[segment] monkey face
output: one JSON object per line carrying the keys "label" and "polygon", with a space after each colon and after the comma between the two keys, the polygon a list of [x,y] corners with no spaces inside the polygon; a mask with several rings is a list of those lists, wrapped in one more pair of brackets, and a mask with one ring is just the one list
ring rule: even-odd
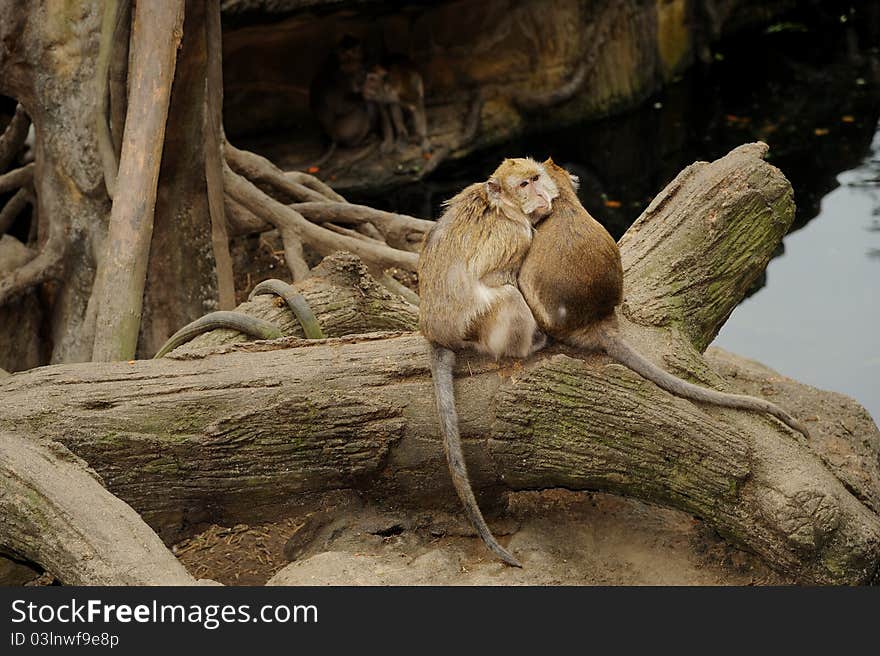
{"label": "monkey face", "polygon": [[535,223],[546,217],[552,211],[552,202],[559,194],[556,184],[542,165],[529,158],[504,160],[487,183],[490,194],[498,201],[519,210]]}

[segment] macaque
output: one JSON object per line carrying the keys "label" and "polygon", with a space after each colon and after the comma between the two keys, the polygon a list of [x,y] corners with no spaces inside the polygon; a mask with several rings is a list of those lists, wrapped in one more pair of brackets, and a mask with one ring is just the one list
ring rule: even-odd
{"label": "macaque", "polygon": [[770,402],[756,397],[726,393],[692,384],[669,373],[652,363],[627,342],[618,328],[616,310],[623,300],[623,273],[619,249],[613,238],[581,205],[576,195],[577,179],[549,159],[542,165],[559,190],[551,214],[538,226],[518,277],[519,287],[541,330],[550,337],[583,350],[604,352],[612,358],[672,394],[692,400],[732,408],[766,412],[776,417],[788,426],[808,437],[808,430],[787,412]]}
{"label": "macaque", "polygon": [[364,99],[363,89],[366,73],[363,44],[357,39],[347,34],[341,41],[325,62],[312,82],[310,88],[310,106],[331,141],[330,149],[322,156],[320,162],[326,161],[333,153],[337,146],[348,147],[358,146],[364,143],[372,130],[377,112],[376,105]]}
{"label": "macaque", "polygon": [[496,357],[522,358],[543,347],[544,339],[529,308],[517,286],[517,275],[531,243],[534,224],[549,213],[558,194],[557,186],[542,165],[530,159],[508,159],[501,164],[486,182],[470,185],[446,203],[443,215],[426,235],[419,263],[420,295],[419,328],[430,344],[430,359],[442,436],[453,483],[470,521],[489,548],[507,564],[519,567],[518,561],[494,539],[479,509],[470,484],[462,451],[453,391],[453,369],[456,351],[472,349]]}
{"label": "macaque", "polygon": [[366,100],[376,103],[380,114],[383,150],[387,151],[395,140],[399,148],[411,138],[404,111],[409,116],[416,139],[424,153],[432,149],[427,134],[427,123],[424,102],[424,89],[422,76],[411,61],[403,55],[394,55],[382,64],[375,65],[367,72],[363,88],[363,95]]}

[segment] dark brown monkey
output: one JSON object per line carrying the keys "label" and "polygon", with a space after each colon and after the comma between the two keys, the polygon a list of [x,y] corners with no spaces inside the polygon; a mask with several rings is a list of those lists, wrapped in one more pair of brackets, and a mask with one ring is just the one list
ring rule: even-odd
{"label": "dark brown monkey", "polygon": [[615,310],[623,299],[623,273],[619,249],[613,238],[581,205],[576,194],[576,179],[549,159],[543,165],[560,190],[552,212],[537,229],[528,254],[519,273],[519,286],[542,331],[557,340],[589,351],[601,351],[672,394],[693,400],[733,408],[767,412],[808,437],[807,429],[789,414],[771,402],[751,396],[730,394],[698,386],[678,378],[653,364],[629,344],[619,332]]}
{"label": "dark brown monkey", "polygon": [[377,112],[376,106],[363,98],[363,88],[366,72],[363,47],[360,41],[348,34],[340,42],[321,67],[310,86],[310,106],[331,141],[330,147],[317,164],[323,163],[332,155],[337,146],[351,147],[363,144],[372,130]]}
{"label": "dark brown monkey", "polygon": [[530,245],[534,223],[549,213],[557,193],[556,185],[540,164],[530,159],[509,159],[504,161],[486,182],[471,185],[447,202],[444,214],[426,236],[419,264],[420,294],[420,331],[431,344],[431,367],[444,446],[454,486],[472,524],[490,549],[509,565],[520,566],[516,559],[495,540],[480,511],[470,485],[462,452],[453,392],[453,368],[456,350],[473,349],[496,357],[525,357],[543,345],[544,337],[538,332],[536,323],[516,284],[517,273]]}
{"label": "dark brown monkey", "polygon": [[364,99],[378,104],[382,126],[383,146],[386,150],[390,145],[393,130],[393,138],[400,144],[408,140],[410,135],[404,115],[404,110],[408,115],[420,147],[426,152],[431,149],[427,134],[427,122],[424,104],[424,88],[422,76],[411,61],[403,55],[392,55],[382,64],[374,65],[366,74],[363,90]]}

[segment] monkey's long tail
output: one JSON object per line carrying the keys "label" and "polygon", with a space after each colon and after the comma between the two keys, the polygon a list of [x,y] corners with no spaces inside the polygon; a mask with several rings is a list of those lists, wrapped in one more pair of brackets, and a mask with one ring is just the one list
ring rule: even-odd
{"label": "monkey's long tail", "polygon": [[805,426],[780,407],[764,399],[751,396],[727,393],[699,386],[683,380],[662,369],[646,358],[628,343],[616,328],[608,327],[597,331],[595,336],[599,344],[609,356],[670,393],[691,400],[713,404],[728,408],[761,411],[772,415],[794,430],[809,438],[809,432]]}
{"label": "monkey's long tail", "polygon": [[506,563],[515,567],[521,567],[520,563],[505,549],[495,539],[485,521],[479,508],[471,487],[462,450],[453,390],[453,366],[456,358],[453,351],[431,343],[431,369],[434,382],[436,402],[441,426],[441,432],[450,472],[455,489],[473,526],[490,550]]}

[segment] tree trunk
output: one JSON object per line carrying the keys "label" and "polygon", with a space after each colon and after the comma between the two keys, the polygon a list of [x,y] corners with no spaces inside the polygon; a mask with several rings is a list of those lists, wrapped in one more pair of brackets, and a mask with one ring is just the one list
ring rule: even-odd
{"label": "tree trunk", "polygon": [[[139,3],[135,5],[131,34],[132,64],[129,77],[129,102],[119,167],[119,188],[114,197],[107,238],[92,293],[96,312],[95,338],[92,359],[101,361],[133,358],[136,351],[144,299],[144,291],[153,232],[158,178],[178,46],[181,42],[184,0],[170,0],[165,3]],[[203,107],[192,109],[203,117]]]}
{"label": "tree trunk", "polygon": [[[276,518],[325,491],[352,487],[387,503],[457,507],[439,439],[424,340],[414,335],[363,335],[313,342],[287,338],[282,341],[182,349],[175,359],[94,366],[61,366],[14,375],[0,381],[5,403],[0,430],[58,440],[100,472],[112,492],[131,504],[168,541],[204,523]],[[526,362],[489,362],[473,355],[460,358],[456,388],[466,452],[475,488],[488,503],[506,490],[558,487],[609,491],[685,510],[700,517],[736,543],[762,555],[773,567],[811,583],[864,583],[874,578],[880,563],[880,481],[877,429],[867,419],[842,435],[825,410],[832,396],[759,372],[760,393],[784,404],[810,424],[814,437],[809,443],[767,416],[694,404],[671,396],[626,369],[598,356],[582,357],[566,349],[552,349]],[[622,241],[627,269],[624,331],[637,346],[664,367],[701,384],[724,389],[730,385],[699,353],[766,262],[794,215],[790,186],[778,170],[760,160],[766,147],[753,143],[715,162],[690,166],[655,201]],[[333,311],[333,302],[316,312],[320,322]],[[707,296],[692,292],[715,277]]]}
{"label": "tree trunk", "polygon": [[[150,357],[177,328],[219,307],[220,282],[214,254],[215,247],[228,249],[226,242],[215,244],[209,201],[206,168],[209,147],[216,166],[220,163],[219,124],[208,126],[205,82],[207,74],[206,4],[204,0],[187,0],[183,36],[177,58],[176,72],[173,83],[159,179],[155,217],[144,296],[144,308],[138,343],[138,357]],[[230,268],[224,283],[229,302],[233,297]]]}

